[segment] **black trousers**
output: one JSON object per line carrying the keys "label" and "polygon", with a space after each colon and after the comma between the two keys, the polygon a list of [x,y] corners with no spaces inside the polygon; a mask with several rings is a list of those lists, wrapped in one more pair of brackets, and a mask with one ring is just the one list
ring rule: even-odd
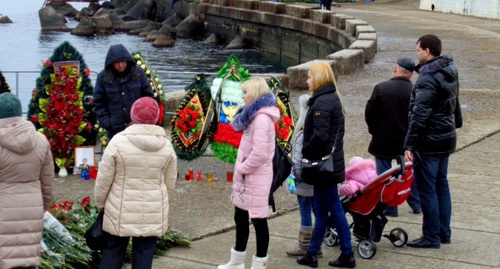
{"label": "black trousers", "polygon": [[[129,243],[130,237],[119,237],[106,233],[106,245],[102,250],[102,259],[100,268],[113,269],[121,269],[123,265],[127,247]],[[132,269],[152,269],[152,263],[158,237],[132,237]]]}
{"label": "black trousers", "polygon": [[[237,251],[245,251],[246,249],[250,231],[249,230],[249,216],[248,211],[235,207],[235,214],[234,218],[236,225],[236,244],[234,248]],[[267,256],[267,252],[269,244],[269,231],[268,227],[267,218],[255,218],[251,220],[256,232],[256,241],[257,249],[256,256],[262,258]]]}

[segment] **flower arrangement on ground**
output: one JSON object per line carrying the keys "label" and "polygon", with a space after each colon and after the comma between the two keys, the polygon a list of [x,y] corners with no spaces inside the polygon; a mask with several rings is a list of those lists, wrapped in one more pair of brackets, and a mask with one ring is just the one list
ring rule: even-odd
{"label": "flower arrangement on ground", "polygon": [[[39,269],[54,268],[97,268],[100,260],[100,253],[93,253],[87,246],[83,234],[92,224],[97,217],[98,211],[93,201],[88,196],[79,203],[67,201],[62,201],[53,205],[49,211],[64,227],[70,235],[71,240],[68,239],[64,232],[53,229],[44,229],[43,241],[46,246],[42,253],[42,263]],[[158,241],[156,246],[155,255],[164,255],[167,250],[175,246],[190,247],[191,241],[178,232],[169,229]],[[131,255],[131,244],[127,250],[127,261],[130,261]]]}

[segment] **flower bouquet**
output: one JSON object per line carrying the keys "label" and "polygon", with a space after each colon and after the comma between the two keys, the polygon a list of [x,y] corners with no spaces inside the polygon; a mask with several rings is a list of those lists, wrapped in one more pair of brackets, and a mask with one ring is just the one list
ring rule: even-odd
{"label": "flower bouquet", "polygon": [[[43,241],[46,247],[42,252],[42,263],[39,269],[52,268],[97,268],[100,260],[100,253],[93,253],[86,244],[83,235],[88,228],[92,225],[98,214],[98,210],[93,201],[88,196],[79,203],[67,201],[62,201],[51,206],[49,213],[53,215],[67,230],[71,236],[72,240],[68,240],[67,232],[56,231],[56,229],[44,229],[43,234]],[[169,229],[163,236],[159,238],[155,251],[155,255],[164,255],[167,250],[176,246],[190,247],[191,241],[178,232]],[[126,261],[130,261],[131,253],[131,243],[127,249]]]}

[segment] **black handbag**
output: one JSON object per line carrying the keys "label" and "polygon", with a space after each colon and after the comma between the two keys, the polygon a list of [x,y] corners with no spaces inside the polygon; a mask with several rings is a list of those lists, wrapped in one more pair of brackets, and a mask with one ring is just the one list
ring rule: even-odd
{"label": "black handbag", "polygon": [[330,153],[324,156],[318,160],[309,160],[305,158],[302,159],[301,162],[302,175],[314,175],[320,173],[333,173],[334,171],[334,166],[333,155],[332,155],[335,150],[335,147],[338,135],[340,129],[340,125],[337,131],[332,149]]}
{"label": "black handbag", "polygon": [[103,222],[104,210],[100,211],[95,221],[85,233],[84,236],[86,240],[86,242],[89,248],[95,251],[101,250],[104,246],[105,242],[105,236],[102,227]]}

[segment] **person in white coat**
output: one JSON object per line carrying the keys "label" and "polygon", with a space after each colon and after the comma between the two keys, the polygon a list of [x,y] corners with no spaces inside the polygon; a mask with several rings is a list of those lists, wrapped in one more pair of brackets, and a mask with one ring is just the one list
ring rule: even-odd
{"label": "person in white coat", "polygon": [[164,128],[156,125],[160,112],[156,101],[149,97],[143,97],[134,102],[131,109],[131,117],[133,124],[120,133],[116,134],[105,149],[97,177],[95,189],[95,200],[98,210],[104,209],[103,230],[106,235],[106,244],[102,251],[102,261],[100,267],[108,269],[122,269],[126,250],[130,237],[132,237],[132,268],[151,268],[158,237],[164,235],[168,228],[169,194],[174,189],[177,176],[177,158],[171,144],[166,135]]}

